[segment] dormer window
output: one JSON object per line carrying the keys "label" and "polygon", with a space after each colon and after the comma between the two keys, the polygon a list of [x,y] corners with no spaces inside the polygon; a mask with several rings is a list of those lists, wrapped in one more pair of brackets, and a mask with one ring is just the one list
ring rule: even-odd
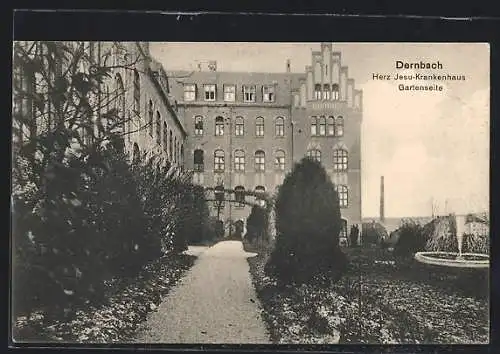
{"label": "dormer window", "polygon": [[266,85],[268,86],[263,86],[262,91],[263,89],[263,102],[275,102],[275,87],[271,85]]}
{"label": "dormer window", "polygon": [[214,84],[206,84],[208,85],[204,85],[205,99],[205,101],[215,101],[216,95],[216,85]]}
{"label": "dormer window", "polygon": [[196,98],[196,85],[194,84],[184,84],[184,101],[194,101]]}
{"label": "dormer window", "polygon": [[243,88],[243,98],[244,102],[255,102],[255,97],[256,89],[255,85],[244,85]]}

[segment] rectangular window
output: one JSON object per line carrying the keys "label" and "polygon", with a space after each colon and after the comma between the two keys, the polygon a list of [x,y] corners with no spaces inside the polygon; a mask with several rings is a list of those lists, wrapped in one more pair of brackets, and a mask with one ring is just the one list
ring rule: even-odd
{"label": "rectangular window", "polygon": [[277,156],[275,162],[275,166],[276,170],[283,171],[285,170],[285,157],[283,156]]}
{"label": "rectangular window", "polygon": [[275,102],[275,87],[270,85],[266,86],[263,86],[262,91],[263,89],[263,102]]}
{"label": "rectangular window", "polygon": [[184,87],[184,101],[192,101],[196,100],[196,85],[194,84],[185,84]]}
{"label": "rectangular window", "polygon": [[243,156],[239,156],[235,157],[235,171],[242,172],[244,172],[245,168],[245,157]]}
{"label": "rectangular window", "polygon": [[235,135],[238,136],[243,136],[244,134],[244,125],[242,124],[236,124],[235,129]]}
{"label": "rectangular window", "polygon": [[243,101],[246,102],[255,102],[255,98],[256,88],[253,84],[253,86],[244,85],[246,86],[243,86]]}
{"label": "rectangular window", "polygon": [[230,102],[234,102],[235,101],[236,87],[235,85],[224,85],[224,101]]}
{"label": "rectangular window", "polygon": [[216,97],[216,85],[212,84],[206,84],[208,85],[204,85],[205,99],[205,101],[215,101]]}
{"label": "rectangular window", "polygon": [[256,171],[265,171],[265,157],[263,156],[257,156],[256,155],[255,160]]}

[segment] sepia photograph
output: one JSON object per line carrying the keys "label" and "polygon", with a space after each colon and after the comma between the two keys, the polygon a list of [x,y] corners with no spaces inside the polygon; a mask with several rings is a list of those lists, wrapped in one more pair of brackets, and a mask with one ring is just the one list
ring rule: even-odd
{"label": "sepia photograph", "polygon": [[11,278],[10,333],[12,343],[152,344],[490,344],[490,166],[490,47],[488,43],[338,42],[212,42],[14,41],[12,65]]}

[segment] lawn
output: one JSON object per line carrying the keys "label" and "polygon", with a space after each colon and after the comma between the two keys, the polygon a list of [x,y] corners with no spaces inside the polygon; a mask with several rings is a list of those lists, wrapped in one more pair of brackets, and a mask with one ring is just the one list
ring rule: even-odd
{"label": "lawn", "polygon": [[266,276],[263,270],[269,251],[260,247],[258,256],[249,259],[250,267],[259,296],[264,308],[263,314],[274,342],[279,343],[364,343],[385,344],[418,343],[458,344],[463,343],[489,343],[489,308],[487,280],[486,274],[457,272],[451,273],[438,268],[430,268],[410,262],[404,266],[395,263],[390,252],[378,249],[344,249],[350,260],[349,270],[339,282],[326,287],[317,285],[295,286],[279,288],[274,280]]}

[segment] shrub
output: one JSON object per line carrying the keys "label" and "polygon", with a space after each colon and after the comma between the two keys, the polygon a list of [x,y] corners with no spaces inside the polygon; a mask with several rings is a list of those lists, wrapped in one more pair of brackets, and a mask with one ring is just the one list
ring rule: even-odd
{"label": "shrub", "polygon": [[260,206],[254,205],[251,210],[251,212],[247,219],[247,238],[250,242],[254,242],[260,240],[260,241],[264,240],[267,234],[267,230],[268,218],[266,210]]}
{"label": "shrub", "polygon": [[397,259],[402,260],[411,260],[416,252],[425,250],[426,240],[427,242],[422,226],[412,221],[405,221],[396,232],[399,234],[399,238],[396,243],[394,247],[394,255]]}
{"label": "shrub", "polygon": [[361,239],[363,245],[379,245],[383,240],[387,239],[387,232],[383,225],[377,222],[373,222],[369,223],[364,223],[362,226],[362,235]]}
{"label": "shrub", "polygon": [[349,237],[350,245],[351,247],[355,247],[358,246],[359,229],[357,225],[353,225],[351,228],[350,234]]}
{"label": "shrub", "polygon": [[309,158],[305,158],[295,165],[291,173],[287,175],[279,191],[275,205],[277,238],[274,249],[265,269],[268,274],[276,275],[281,282],[288,283],[294,282],[299,283],[317,280],[324,280],[329,281],[338,279],[346,267],[346,259],[339,246],[339,233],[341,229],[341,218],[338,195],[333,184],[321,164]]}

